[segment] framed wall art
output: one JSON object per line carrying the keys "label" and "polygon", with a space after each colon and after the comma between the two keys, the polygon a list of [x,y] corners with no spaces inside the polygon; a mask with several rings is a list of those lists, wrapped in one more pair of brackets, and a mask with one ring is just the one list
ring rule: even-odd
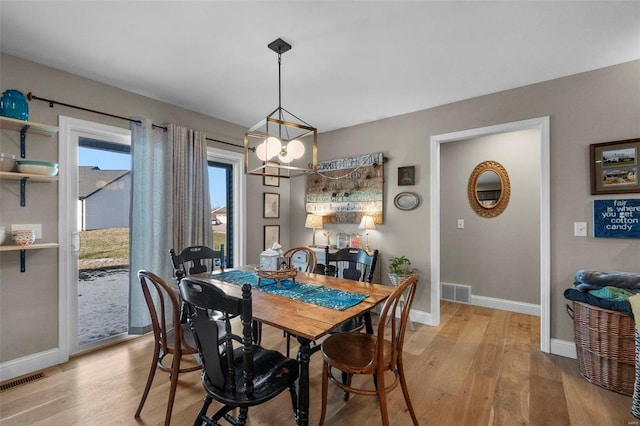
{"label": "framed wall art", "polygon": [[307,175],[305,202],[306,212],[323,216],[325,223],[342,224],[359,224],[364,215],[372,216],[375,224],[383,224],[384,186],[384,159],[383,154],[379,152],[319,162],[317,173]]}
{"label": "framed wall art", "polygon": [[263,214],[263,218],[279,218],[279,214],[280,194],[276,193],[264,193]]}
{"label": "framed wall art", "polygon": [[591,195],[604,194],[627,193],[640,193],[640,185],[638,177],[638,156],[640,153],[640,138],[594,144],[590,144],[591,191]]}
{"label": "framed wall art", "polygon": [[597,238],[631,238],[640,239],[640,199],[616,199],[612,200],[593,200],[593,236]]}
{"label": "framed wall art", "polygon": [[268,250],[268,249],[272,248],[274,243],[279,243],[280,237],[280,225],[264,225],[264,250]]}
{"label": "framed wall art", "polygon": [[404,167],[398,167],[398,186],[409,185],[415,185],[415,166],[406,166]]}
{"label": "framed wall art", "polygon": [[[279,187],[280,178],[276,176],[263,176],[263,185],[266,186]],[[279,173],[278,169],[273,165],[278,165],[278,163],[273,163],[269,162],[266,166],[264,170],[265,173],[270,174],[278,175]]]}

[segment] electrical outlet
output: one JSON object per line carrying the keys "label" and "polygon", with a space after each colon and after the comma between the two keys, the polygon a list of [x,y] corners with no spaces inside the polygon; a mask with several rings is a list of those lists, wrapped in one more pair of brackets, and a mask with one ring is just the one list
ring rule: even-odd
{"label": "electrical outlet", "polygon": [[574,222],[574,236],[581,237],[586,237],[587,235],[587,223],[585,222]]}
{"label": "electrical outlet", "polygon": [[42,225],[40,224],[12,224],[11,227],[12,233],[13,231],[22,230],[35,230],[36,235],[36,239],[42,239]]}

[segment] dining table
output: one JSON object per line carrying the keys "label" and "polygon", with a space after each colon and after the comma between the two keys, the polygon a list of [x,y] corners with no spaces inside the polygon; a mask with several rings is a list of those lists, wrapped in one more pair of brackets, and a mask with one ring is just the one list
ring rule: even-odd
{"label": "dining table", "polygon": [[[309,383],[309,367],[311,355],[320,349],[320,345],[312,344],[327,335],[337,326],[344,322],[370,311],[377,305],[386,300],[393,291],[393,287],[318,274],[298,272],[296,282],[352,293],[358,293],[366,297],[358,303],[343,310],[318,305],[264,291],[257,287],[252,290],[252,301],[253,319],[285,331],[295,337],[299,343],[297,358],[299,365],[299,374],[297,390],[298,398],[296,424],[305,426],[309,425],[309,404],[310,400]],[[225,269],[226,273],[210,272],[192,275],[192,277],[216,286],[229,295],[240,296],[241,288],[238,284],[224,281],[225,274],[234,269]],[[367,329],[371,330],[371,324],[367,324]],[[237,268],[244,271],[248,268]]]}

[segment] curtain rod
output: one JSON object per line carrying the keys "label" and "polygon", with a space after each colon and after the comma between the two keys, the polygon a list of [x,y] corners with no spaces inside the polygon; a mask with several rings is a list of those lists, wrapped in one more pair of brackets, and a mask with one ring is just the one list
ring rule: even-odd
{"label": "curtain rod", "polygon": [[[31,92],[27,94],[28,101],[34,100],[38,100],[49,103],[49,107],[53,108],[55,104],[59,105],[94,113],[98,114],[128,121],[136,123],[140,125],[143,123],[139,120],[135,120],[130,118],[112,114],[83,107],[53,100],[39,97]],[[235,147],[244,148],[244,146],[207,137],[205,137],[206,140],[214,142],[233,146]],[[168,127],[155,124],[152,124],[152,127],[162,129],[166,131]],[[255,150],[255,148],[248,148],[251,150]]]}

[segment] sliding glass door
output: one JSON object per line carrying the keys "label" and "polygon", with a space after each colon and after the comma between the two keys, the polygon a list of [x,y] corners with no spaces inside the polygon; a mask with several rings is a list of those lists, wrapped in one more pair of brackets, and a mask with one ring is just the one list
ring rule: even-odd
{"label": "sliding glass door", "polygon": [[64,362],[70,354],[81,352],[126,337],[129,282],[126,272],[128,265],[130,170],[130,130],[67,117],[60,117],[60,165],[59,206],[60,273],[59,298],[60,362]]}
{"label": "sliding glass door", "polygon": [[213,148],[208,148],[208,164],[211,207],[211,220],[214,238],[214,248],[218,249],[223,243],[226,256],[226,267],[232,267],[241,265],[245,263],[244,245],[245,241],[244,225],[245,221],[245,177],[242,171],[242,164],[243,158],[242,154]]}
{"label": "sliding glass door", "polygon": [[[60,267],[59,304],[60,362],[66,361],[70,355],[127,337],[129,280],[120,280],[119,275],[128,269],[129,226],[128,221],[130,180],[130,130],[62,116],[60,120],[60,183],[59,188],[60,206],[59,215]],[[208,153],[212,207],[212,225],[215,233],[214,246],[224,244],[228,267],[245,264],[244,244],[246,239],[244,229],[245,217],[245,179],[242,169],[243,154],[209,147]]]}

